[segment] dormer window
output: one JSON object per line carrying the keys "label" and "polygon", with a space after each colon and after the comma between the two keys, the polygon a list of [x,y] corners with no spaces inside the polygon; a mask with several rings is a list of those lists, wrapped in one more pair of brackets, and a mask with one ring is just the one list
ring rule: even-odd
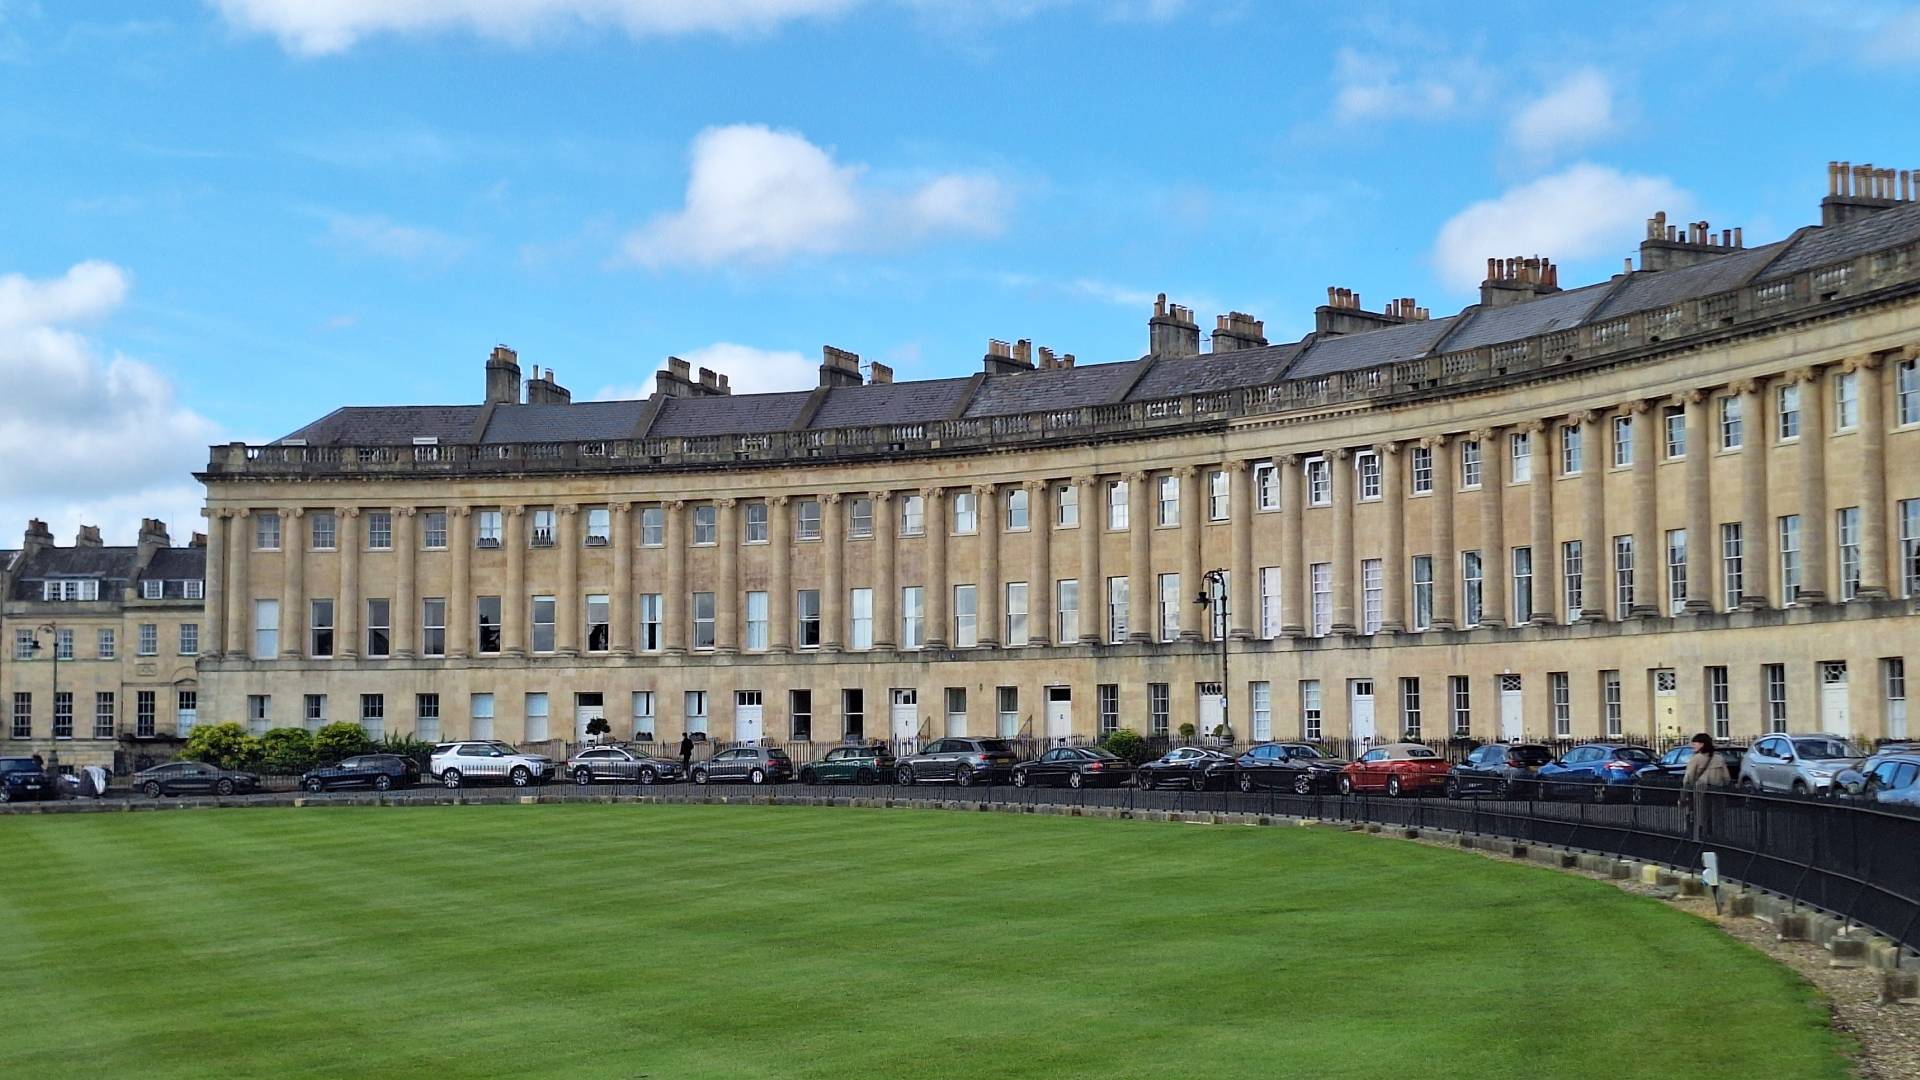
{"label": "dormer window", "polygon": [[48,579],[43,582],[43,601],[96,601],[99,597],[99,581],[95,579]]}
{"label": "dormer window", "polygon": [[181,582],[183,597],[187,599],[204,599],[204,581],[200,579],[186,579]]}
{"label": "dormer window", "polygon": [[156,579],[147,579],[140,582],[141,598],[147,600],[158,600],[163,598],[164,592],[164,581]]}

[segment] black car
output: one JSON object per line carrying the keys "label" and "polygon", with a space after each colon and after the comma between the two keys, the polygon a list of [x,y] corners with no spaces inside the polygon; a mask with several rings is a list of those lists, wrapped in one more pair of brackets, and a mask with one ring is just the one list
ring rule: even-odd
{"label": "black car", "polygon": [[58,798],[57,790],[53,780],[32,757],[0,757],[0,803],[28,800],[44,800]]}
{"label": "black car", "polygon": [[1455,800],[1471,795],[1487,794],[1499,798],[1528,798],[1538,795],[1538,786],[1532,781],[1539,768],[1553,761],[1553,755],[1549,747],[1541,744],[1518,743],[1485,745],[1473,750],[1465,760],[1453,766],[1446,780],[1446,795]]}
{"label": "black car", "polygon": [[1250,748],[1235,760],[1234,781],[1242,792],[1251,792],[1258,789],[1280,789],[1303,795],[1334,790],[1348,761],[1327,756],[1311,745],[1300,743],[1269,743]]}
{"label": "black car", "polygon": [[177,794],[206,794],[229,795],[259,791],[259,777],[252,773],[223,769],[203,762],[181,761],[158,766],[136,773],[132,779],[132,786],[149,797]]}
{"label": "black car", "polygon": [[1160,758],[1138,766],[1135,773],[1136,786],[1145,789],[1167,786],[1198,791],[1223,786],[1233,773],[1233,758],[1221,752],[1199,747],[1185,746],[1172,749]]}
{"label": "black car", "polygon": [[[1696,751],[1690,743],[1668,750],[1654,763],[1640,768],[1634,775],[1629,797],[1633,803],[1679,803],[1680,789],[1687,766]],[[1714,749],[1726,766],[1730,777],[1739,777],[1745,749],[1741,747],[1719,746]]]}
{"label": "black car", "polygon": [[335,788],[368,788],[383,791],[396,787],[413,786],[420,781],[421,771],[417,763],[401,755],[389,754],[366,754],[345,759],[336,764],[310,770],[302,776],[300,783],[305,790],[316,793]]}
{"label": "black car", "polygon": [[1077,789],[1092,786],[1118,786],[1133,778],[1134,767],[1125,760],[1103,749],[1090,747],[1056,747],[1048,750],[1035,760],[1019,763],[1012,769],[1012,782],[1018,787],[1039,786],[1065,786]]}

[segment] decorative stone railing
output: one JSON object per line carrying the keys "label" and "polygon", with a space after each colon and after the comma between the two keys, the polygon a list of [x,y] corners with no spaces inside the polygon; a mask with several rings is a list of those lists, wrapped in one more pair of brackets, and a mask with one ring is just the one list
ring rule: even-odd
{"label": "decorative stone railing", "polygon": [[836,429],[637,439],[471,445],[325,446],[231,444],[211,447],[206,479],[319,475],[631,471],[839,460],[991,450],[1072,440],[1141,437],[1223,425],[1232,420],[1357,407],[1449,393],[1620,361],[1848,308],[1878,298],[1920,290],[1920,243],[1910,243],[1781,278],[1531,338],[1270,385],[1149,400],[978,418]]}

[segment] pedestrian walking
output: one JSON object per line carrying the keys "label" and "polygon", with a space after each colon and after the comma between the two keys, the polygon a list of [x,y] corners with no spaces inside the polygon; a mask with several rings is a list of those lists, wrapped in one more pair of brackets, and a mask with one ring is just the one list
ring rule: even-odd
{"label": "pedestrian walking", "polygon": [[679,753],[682,769],[682,777],[690,775],[690,761],[695,747],[690,732],[683,732],[683,737],[680,743]]}
{"label": "pedestrian walking", "polygon": [[1692,738],[1694,752],[1688,761],[1682,780],[1683,797],[1688,800],[1689,814],[1689,834],[1698,841],[1708,829],[1709,801],[1715,797],[1714,790],[1731,787],[1732,780],[1724,759],[1716,750],[1711,734],[1700,732]]}

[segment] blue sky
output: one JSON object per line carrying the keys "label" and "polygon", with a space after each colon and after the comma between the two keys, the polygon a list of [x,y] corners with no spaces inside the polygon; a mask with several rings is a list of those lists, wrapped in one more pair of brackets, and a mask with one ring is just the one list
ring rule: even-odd
{"label": "blue sky", "polygon": [[1068,0],[221,0],[131,3],[0,0],[0,459],[0,538],[37,513],[65,537],[83,519],[126,543],[141,515],[166,517],[179,537],[197,526],[200,497],[189,475],[211,441],[273,439],[340,404],[478,401],[487,350],[504,341],[585,398],[641,392],[669,353],[721,368],[744,390],[810,386],[823,342],[893,364],[902,379],[972,372],[989,338],[1029,338],[1092,363],[1138,356],[1155,292],[1211,316],[1239,309],[1263,318],[1274,341],[1304,334],[1329,284],[1357,289],[1369,308],[1406,295],[1439,313],[1470,303],[1485,256],[1540,253],[1561,261],[1566,284],[1616,273],[1653,211],[1742,227],[1751,245],[1815,221],[1829,158],[1920,168],[1911,104],[1920,73],[1920,10],[1871,4],[1614,4],[1588,12],[1529,4],[1383,6]]}

